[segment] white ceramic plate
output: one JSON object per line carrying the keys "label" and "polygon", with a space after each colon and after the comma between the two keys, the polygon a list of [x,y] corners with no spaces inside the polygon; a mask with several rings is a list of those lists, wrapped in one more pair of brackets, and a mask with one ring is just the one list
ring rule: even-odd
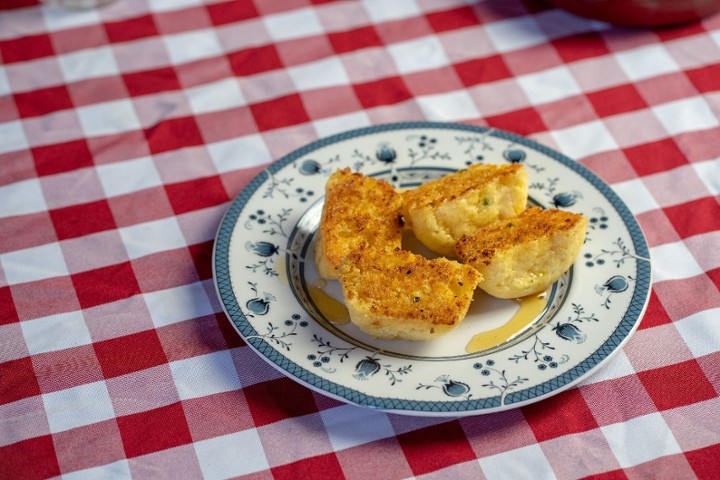
{"label": "white ceramic plate", "polygon": [[[226,313],[239,334],[258,354],[289,377],[324,394],[354,404],[402,414],[459,416],[493,412],[530,404],[569,388],[598,368],[624,344],[637,327],[650,296],[651,272],[648,248],[640,228],[625,204],[605,183],[578,163],[530,140],[506,132],[475,126],[439,123],[399,123],[359,129],[320,140],[291,153],[262,171],[232,203],[220,226],[216,240],[213,262],[216,287]],[[546,208],[558,208],[585,214],[590,219],[586,241],[575,265],[551,288],[539,308],[509,300],[493,299],[478,290],[467,319],[449,335],[427,342],[381,341],[370,338],[351,324],[341,324],[346,315],[338,282],[321,282],[314,268],[313,247],[321,213],[326,179],[335,169],[345,167],[385,179],[402,189],[477,163],[524,163],[529,176],[530,201]],[[524,315],[526,324],[491,340],[488,332]]]}

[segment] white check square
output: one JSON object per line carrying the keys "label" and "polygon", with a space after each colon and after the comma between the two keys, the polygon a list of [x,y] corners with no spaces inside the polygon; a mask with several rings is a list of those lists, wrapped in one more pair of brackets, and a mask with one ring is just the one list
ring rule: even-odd
{"label": "white check square", "polygon": [[480,465],[486,478],[520,479],[523,478],[541,478],[542,474],[546,474],[553,471],[539,444],[535,444],[524,447],[489,456],[479,459]]}
{"label": "white check square", "polygon": [[423,96],[417,98],[418,103],[425,116],[428,120],[439,121],[450,121],[465,120],[479,117],[479,113],[475,105],[471,96],[465,91],[454,92]]}
{"label": "white check square", "polygon": [[357,128],[368,126],[372,123],[366,112],[362,111],[353,113],[331,117],[314,121],[313,125],[320,138],[328,136]]}
{"label": "white check square", "polygon": [[353,405],[346,405],[322,411],[321,416],[334,451],[338,451],[372,442],[381,439],[393,437],[395,433],[393,427],[384,413],[357,407]]}
{"label": "white check square", "polygon": [[129,257],[132,260],[145,256],[163,251],[186,247],[187,245],[176,219],[173,217],[134,225],[120,229],[120,234],[122,238]]}
{"label": "white check square", "polygon": [[613,188],[628,206],[635,216],[648,211],[656,210],[660,208],[655,198],[646,187],[644,183],[640,178],[613,184]]}
{"label": "white check square", "polygon": [[680,68],[667,50],[660,45],[648,45],[625,51],[619,52],[614,57],[629,79],[635,81],[673,72],[680,71]]}
{"label": "white check square", "polygon": [[170,363],[170,368],[178,394],[181,400],[203,397],[224,392],[238,390],[242,387],[231,356],[228,351],[222,351],[175,361]]}
{"label": "white check square", "polygon": [[323,33],[323,28],[321,23],[315,12],[309,8],[304,8],[282,13],[264,16],[263,21],[268,32],[274,40],[281,41],[316,35]]}
{"label": "white check square", "polygon": [[0,68],[0,96],[10,95],[11,91],[10,83],[7,76],[5,68]]}
{"label": "white check square", "polygon": [[256,429],[249,429],[232,434],[200,441],[193,444],[196,452],[202,473],[204,478],[209,480],[230,478],[270,469],[260,438]]}
{"label": "white check square", "polygon": [[493,22],[484,27],[485,32],[495,47],[498,52],[502,53],[529,47],[547,42],[548,38],[532,17],[526,16],[523,17]]}
{"label": "white check square", "polygon": [[552,131],[551,135],[553,139],[559,146],[559,150],[571,158],[576,159],[595,154],[600,152],[614,150],[619,147],[613,137],[602,122],[599,120],[576,125],[565,129]]}
{"label": "white check square", "polygon": [[188,98],[192,111],[196,114],[225,110],[245,105],[247,103],[242,92],[238,81],[234,78],[227,78],[222,80],[187,89],[185,92]]}
{"label": "white check square", "polygon": [[160,12],[176,10],[180,10],[186,8],[202,5],[204,3],[200,0],[148,0],[148,3],[151,10],[155,12]]}
{"label": "white check square", "polygon": [[169,289],[146,293],[144,299],[156,328],[211,314],[214,312],[203,287],[202,283],[193,283]]}
{"label": "white check square", "polygon": [[397,43],[390,45],[388,49],[396,65],[399,72],[405,74],[433,69],[446,66],[450,63],[443,46],[436,37],[424,37],[414,40]]}
{"label": "white check square", "polygon": [[0,218],[5,217],[48,211],[48,207],[45,201],[41,183],[39,179],[35,178],[0,186],[0,197],[2,200],[0,203]]}
{"label": "white check square", "polygon": [[99,47],[97,48],[87,49],[61,55],[57,58],[65,80],[69,83],[86,79],[118,74],[119,69],[110,47]]}
{"label": "white check square", "polygon": [[650,248],[651,258],[658,259],[663,259],[653,262],[653,281],[657,283],[667,280],[690,278],[705,272],[699,265],[692,254],[687,248],[682,241],[679,242],[670,243]]}
{"label": "white check square", "polygon": [[330,58],[290,68],[288,72],[293,81],[299,90],[307,90],[337,86],[350,84],[348,76],[341,61],[336,58]]}
{"label": "white check square", "polygon": [[696,171],[698,176],[708,189],[711,195],[720,195],[720,158],[703,162],[696,162],[691,164],[693,169]]}
{"label": "white check square", "polygon": [[82,470],[78,470],[67,473],[63,473],[62,478],[64,480],[97,480],[120,479],[131,478],[131,472],[128,460],[124,459],[115,462]]}
{"label": "white check square", "polygon": [[141,190],[158,186],[163,183],[151,157],[142,157],[135,159],[121,162],[98,165],[96,168],[97,173],[104,190],[108,197],[112,197],[140,191]]}
{"label": "white check square", "polygon": [[40,9],[45,20],[45,24],[50,31],[56,31],[91,25],[99,25],[101,21],[98,9],[71,9],[47,7]]}
{"label": "white check square", "polygon": [[0,153],[10,152],[27,149],[29,146],[24,130],[20,121],[9,121],[11,122],[0,123]]}
{"label": "white check square", "polygon": [[244,168],[247,168],[267,163],[272,159],[269,151],[263,139],[260,135],[250,135],[220,142],[213,143],[207,146],[211,158],[215,166],[219,173],[223,173]]}
{"label": "white check square", "polygon": [[674,101],[652,107],[651,110],[658,119],[668,133],[672,135],[706,129],[714,128],[720,125],[716,115],[703,97],[690,98]]}
{"label": "white check square", "polygon": [[394,0],[390,1],[384,0],[367,0],[362,3],[373,23],[378,23],[418,16],[421,12],[415,0]]}
{"label": "white check square", "polygon": [[3,269],[6,282],[10,285],[41,280],[61,276],[67,276],[69,272],[59,243],[51,243],[44,245],[0,254],[0,263]]}
{"label": "white check square", "polygon": [[631,419],[624,422],[600,427],[620,466],[624,468],[628,468],[664,456],[681,453],[681,449],[661,414],[655,413]]}
{"label": "white check square", "polygon": [[198,30],[185,33],[170,35],[162,37],[172,63],[177,64],[187,63],[193,61],[214,57],[222,54],[222,48],[218,39],[213,30],[208,29],[204,30]]}
{"label": "white check square", "polygon": [[21,327],[29,353],[33,355],[75,347],[82,345],[88,345],[93,342],[81,311],[74,311],[21,322]]}
{"label": "white check square", "polygon": [[720,331],[717,327],[717,319],[720,318],[720,308],[711,308],[713,309],[703,310],[683,319],[674,322],[675,327],[696,359],[697,358],[716,353],[720,350]]}
{"label": "white check square", "polygon": [[81,126],[87,136],[95,136],[116,134],[138,129],[141,127],[139,119],[135,112],[131,101],[126,99],[107,102],[80,107],[76,109],[77,114],[79,118]]}
{"label": "white check square", "polygon": [[581,89],[568,69],[564,67],[549,68],[538,73],[522,75],[516,78],[518,82],[532,104],[536,105],[555,101],[573,96],[581,93]]}
{"label": "white check square", "polygon": [[634,374],[635,370],[623,350],[619,350],[611,357],[603,367],[581,381],[580,385],[592,384],[624,377]]}
{"label": "white check square", "polygon": [[104,381],[99,381],[49,393],[42,395],[51,433],[55,433],[90,424],[114,418],[114,411],[111,399]]}

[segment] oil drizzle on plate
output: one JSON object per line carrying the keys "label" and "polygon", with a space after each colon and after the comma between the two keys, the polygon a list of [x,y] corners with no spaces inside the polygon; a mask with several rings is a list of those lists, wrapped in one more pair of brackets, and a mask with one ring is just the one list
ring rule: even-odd
{"label": "oil drizzle on plate", "polygon": [[496,346],[508,340],[528,326],[543,310],[547,301],[547,296],[545,291],[543,293],[522,298],[516,301],[521,305],[508,322],[501,326],[491,330],[474,335],[465,348],[467,353],[476,353]]}
{"label": "oil drizzle on plate", "polygon": [[341,302],[326,293],[323,289],[326,284],[324,280],[318,280],[312,285],[308,287],[308,292],[312,300],[315,305],[329,322],[340,325],[349,323],[350,319],[349,313],[346,306]]}

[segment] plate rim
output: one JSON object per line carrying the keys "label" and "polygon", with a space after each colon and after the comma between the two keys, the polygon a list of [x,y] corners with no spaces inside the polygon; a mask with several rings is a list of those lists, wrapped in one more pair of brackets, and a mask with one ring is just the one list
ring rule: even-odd
{"label": "plate rim", "polygon": [[[284,375],[313,390],[342,402],[391,413],[424,416],[460,416],[490,413],[512,409],[540,401],[570,388],[597,371],[617,353],[637,329],[647,308],[652,291],[652,263],[646,238],[636,218],[625,203],[609,185],[585,166],[563,154],[532,139],[497,128],[461,123],[425,121],[389,123],[352,129],[317,139],[288,153],[259,171],[231,201],[219,224],[213,245],[212,260],[213,283],[222,308],[229,322],[247,345],[269,364]],[[270,176],[296,160],[318,149],[347,140],[384,132],[414,129],[456,130],[491,136],[528,147],[560,163],[585,179],[613,206],[627,230],[638,258],[636,270],[641,273],[629,304],[618,324],[609,337],[594,351],[573,367],[559,375],[532,387],[507,394],[504,404],[495,405],[497,397],[460,400],[408,400],[370,395],[324,378],[299,365],[259,338],[248,338],[247,332],[242,330],[237,321],[244,322],[248,329],[255,330],[242,311],[232,289],[229,264],[229,244],[238,219],[247,203]]]}

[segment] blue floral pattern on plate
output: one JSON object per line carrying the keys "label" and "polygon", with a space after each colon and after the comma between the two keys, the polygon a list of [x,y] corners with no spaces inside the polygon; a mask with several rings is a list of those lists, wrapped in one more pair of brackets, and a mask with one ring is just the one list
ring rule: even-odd
{"label": "blue floral pattern on plate", "polygon": [[[494,412],[536,402],[578,383],[616,353],[637,327],[649,299],[651,275],[648,247],[640,228],[625,204],[607,185],[581,165],[551,149],[508,132],[468,125],[423,122],[391,124],[354,130],[314,142],[285,156],[254,178],[229,207],[217,234],[213,262],[216,290],[233,326],[251,348],[286,375],[324,394],[354,404],[403,414],[460,416]],[[344,167],[382,178],[401,188],[411,187],[477,163],[521,163],[528,169],[530,202],[546,208],[558,208],[585,214],[590,220],[585,244],[576,264],[549,290],[545,307],[529,324],[510,339],[479,351],[465,351],[472,336],[504,324],[519,307],[514,302],[476,298],[466,320],[452,333],[431,342],[391,342],[372,339],[352,325],[334,321],[324,301],[343,309],[337,282],[324,282],[314,270],[313,247],[321,213],[325,180],[335,169]]]}

